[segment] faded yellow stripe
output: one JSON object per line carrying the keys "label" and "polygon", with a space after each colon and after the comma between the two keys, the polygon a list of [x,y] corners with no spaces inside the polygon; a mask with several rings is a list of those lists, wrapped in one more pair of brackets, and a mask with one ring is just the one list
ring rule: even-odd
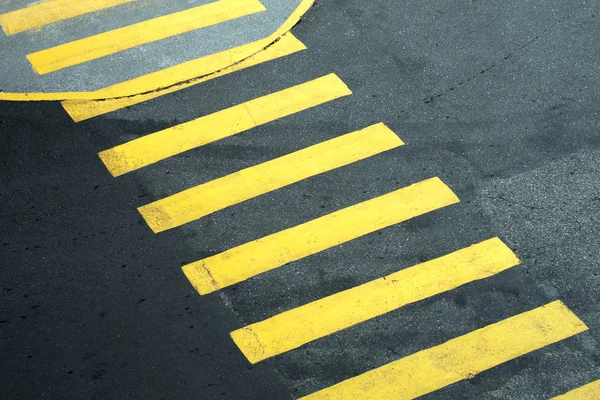
{"label": "faded yellow stripe", "polygon": [[597,380],[581,387],[568,392],[564,394],[553,398],[552,400],[600,400],[600,380]]}
{"label": "faded yellow stripe", "polygon": [[226,137],[231,136],[269,122],[350,94],[352,93],[343,82],[333,73],[323,77],[234,106],[177,126],[142,137],[99,153],[100,157],[113,176],[118,176],[154,163],[166,158]]}
{"label": "faded yellow stripe", "polygon": [[[234,72],[265,62],[289,55],[307,48],[290,33],[289,33],[270,46],[269,38],[263,40],[262,47],[268,46],[265,50],[255,53],[260,43],[254,42],[180,64],[124,82],[107,87],[94,92],[98,98],[103,97],[108,100],[67,100],[62,102],[63,107],[75,122],[78,122],[137,104]],[[117,98],[121,93],[144,93],[135,96]],[[164,89],[147,93],[142,92],[153,90],[156,86],[156,82],[160,82]],[[244,60],[238,63],[231,65],[233,60]]]}
{"label": "faded yellow stripe", "polygon": [[580,320],[559,300],[546,305],[504,320],[451,340],[443,344],[416,353],[302,398],[303,400],[332,399],[366,399],[387,400],[412,399],[427,394],[451,384],[470,378],[481,372],[518,357],[587,330],[587,326]]}
{"label": "faded yellow stripe", "polygon": [[82,39],[27,55],[28,59],[36,72],[40,74],[44,74],[96,59],[141,45],[160,40],[258,12],[267,10],[258,0],[219,0],[219,1],[152,19]]}
{"label": "faded yellow stripe", "polygon": [[519,260],[509,248],[498,238],[493,238],[430,261],[402,270],[387,276],[313,302],[237,330],[231,333],[232,338],[251,363],[255,363],[299,347],[304,344],[381,315],[406,305],[455,288],[475,280],[486,278],[519,264]]}
{"label": "faded yellow stripe", "polygon": [[235,204],[291,184],[298,181],[351,163],[404,144],[383,122],[304,149],[234,173],[203,184],[149,204],[138,209],[152,230],[156,233],[179,226]]}
{"label": "faded yellow stripe", "polygon": [[208,258],[184,266],[183,270],[191,283],[200,294],[205,294],[245,280],[254,276],[359,237],[451,204],[460,202],[454,193],[438,178],[432,178],[373,199],[348,207],[296,226],[244,244]]}
{"label": "faded yellow stripe", "polygon": [[126,3],[131,2],[136,0],[94,0],[90,1],[74,0],[51,0],[49,1],[41,2],[28,7],[10,12],[0,15],[0,25],[7,36],[33,29],[57,22]]}

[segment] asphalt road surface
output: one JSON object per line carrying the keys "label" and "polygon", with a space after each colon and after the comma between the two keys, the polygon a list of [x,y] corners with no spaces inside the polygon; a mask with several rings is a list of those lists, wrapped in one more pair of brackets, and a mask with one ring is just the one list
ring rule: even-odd
{"label": "asphalt road surface", "polygon": [[0,288],[0,397],[8,399],[71,398],[114,399],[338,399],[550,399],[588,384],[565,399],[600,399],[600,93],[600,4],[578,0],[469,1],[319,0],[285,37],[263,51],[274,52],[299,41],[305,46],[186,87],[102,111],[107,102],[0,102],[1,199]]}

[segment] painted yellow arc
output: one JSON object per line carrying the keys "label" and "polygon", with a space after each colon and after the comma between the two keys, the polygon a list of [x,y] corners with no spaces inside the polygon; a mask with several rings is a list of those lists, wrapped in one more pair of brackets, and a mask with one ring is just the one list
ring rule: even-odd
{"label": "painted yellow arc", "polygon": [[[109,98],[105,100],[65,100],[61,104],[75,122],[78,122],[147,101],[222,76],[265,62],[277,59],[306,49],[306,46],[290,33],[286,33],[276,42],[269,46],[268,40],[263,40],[264,50],[256,53],[256,42],[244,45],[228,50],[203,57],[180,64],[102,89],[96,92],[98,96]],[[156,83],[161,81],[165,88],[157,91],[146,91]],[[115,97],[124,92],[137,92],[142,93],[134,96]],[[239,63],[220,69],[224,65],[228,65],[232,60],[241,60]]]}
{"label": "painted yellow arc", "polygon": [[[113,85],[107,92],[103,89],[85,92],[27,92],[23,93],[11,92],[0,92],[0,100],[17,101],[43,101],[84,100],[101,100],[122,98],[139,95],[141,93],[154,92],[157,98],[161,92],[173,91],[173,82],[183,82],[199,76],[202,74],[194,74],[191,78],[188,72],[182,75],[168,74],[155,75],[155,79],[146,79],[139,81],[140,85],[125,85],[121,86]],[[244,52],[231,52],[232,58],[224,58],[212,67],[212,71],[207,72],[205,68],[203,74],[211,74],[234,65],[253,55],[262,52],[266,47],[275,42],[292,29],[313,4],[315,0],[303,0],[295,10],[275,32],[265,38],[247,44]],[[191,84],[202,82],[204,80],[198,80]]]}

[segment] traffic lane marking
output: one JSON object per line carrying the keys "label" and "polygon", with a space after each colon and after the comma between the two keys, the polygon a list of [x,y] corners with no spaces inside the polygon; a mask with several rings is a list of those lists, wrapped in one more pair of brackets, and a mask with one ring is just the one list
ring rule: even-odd
{"label": "traffic lane marking", "polygon": [[221,253],[184,266],[183,271],[196,290],[203,295],[243,281],[254,276],[351,240],[437,209],[459,202],[459,198],[438,177],[425,180],[381,196],[345,208],[293,227],[238,246]]}
{"label": "traffic lane marking", "polygon": [[[107,87],[94,92],[98,98],[106,97],[106,100],[66,100],[61,103],[63,107],[75,122],[79,122],[159,97],[222,76],[301,51],[307,47],[292,34],[288,32],[272,45],[268,38],[259,43],[255,42],[193,60]],[[128,93],[142,93],[136,96],[124,97],[117,97],[123,92]],[[157,91],[154,89],[156,82],[161,82],[164,88]],[[261,44],[265,49],[256,53],[256,47]],[[238,63],[232,64],[235,60],[243,60]]]}
{"label": "traffic lane marking", "polygon": [[95,0],[91,1],[71,0],[50,0],[0,15],[0,25],[7,36],[30,30],[37,29],[50,24],[119,5],[135,1],[136,0]]}
{"label": "traffic lane marking", "polygon": [[372,399],[377,400],[390,399],[411,399],[422,396],[462,380],[469,379],[484,371],[528,353],[570,337],[587,330],[587,326],[559,300],[466,334],[434,347],[413,354],[304,397],[301,400],[334,399]]}
{"label": "traffic lane marking", "polygon": [[400,138],[383,123],[380,123],[306,148],[208,182],[138,208],[139,211],[151,229],[156,233],[177,227],[233,205],[302,180],[369,157],[404,144]]}
{"label": "traffic lane marking", "polygon": [[237,105],[202,117],[131,141],[98,154],[111,174],[116,177],[192,149],[245,131],[266,123],[351,94],[350,90],[334,73],[264,96]]}
{"label": "traffic lane marking", "polygon": [[148,43],[217,24],[266,10],[264,6],[257,0],[220,0],[215,2],[141,22],[43,50],[27,55],[27,58],[36,72],[41,75],[99,58]]}
{"label": "traffic lane marking", "polygon": [[559,396],[552,398],[552,400],[600,400],[600,380],[592,382]]}
{"label": "traffic lane marking", "polygon": [[498,238],[493,238],[435,259],[413,266],[353,288],[326,297],[239,329],[231,333],[232,338],[249,361],[253,364],[299,347],[305,344],[418,301],[453,289],[476,280],[487,278],[519,264],[519,260],[509,248]]}

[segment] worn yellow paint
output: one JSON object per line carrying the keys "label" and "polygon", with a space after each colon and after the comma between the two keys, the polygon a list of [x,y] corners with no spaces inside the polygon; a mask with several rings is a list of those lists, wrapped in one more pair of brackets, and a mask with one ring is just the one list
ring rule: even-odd
{"label": "worn yellow paint", "polygon": [[[303,44],[289,32],[270,46],[268,41],[263,40],[265,50],[255,53],[256,42],[244,45],[228,50],[203,57],[180,64],[96,91],[97,96],[108,100],[65,100],[61,104],[74,121],[78,122],[150,100],[200,83],[268,61],[283,57],[307,49]],[[125,97],[116,97],[125,92],[136,93],[144,93],[135,96]],[[164,89],[156,91],[152,90],[156,82],[162,82]],[[243,60],[232,65],[232,60]]]}
{"label": "worn yellow paint", "polygon": [[318,300],[232,332],[231,337],[252,364],[299,347],[312,341],[434,295],[451,290],[472,281],[486,278],[519,264],[519,260],[509,248],[498,238],[493,238],[444,256],[394,273],[387,276]]}
{"label": "worn yellow paint", "polygon": [[600,380],[597,380],[581,387],[568,392],[564,394],[553,398],[552,400],[600,400]]}
{"label": "worn yellow paint", "polygon": [[145,21],[64,44],[27,55],[27,58],[36,72],[41,75],[99,58],[138,46],[209,26],[251,14],[267,10],[258,0],[220,0],[218,1]]}
{"label": "worn yellow paint", "polygon": [[350,94],[348,87],[334,73],[310,81],[214,113],[140,138],[99,153],[100,157],[113,176],[118,176],[154,163],[166,158],[226,137],[231,136],[269,122]]}
{"label": "worn yellow paint", "polygon": [[454,193],[438,178],[432,178],[373,199],[348,207],[307,222],[236,247],[216,255],[184,266],[183,270],[194,288],[201,294],[206,294],[243,281],[254,276],[279,267],[285,264],[308,256],[359,237],[451,204],[460,202]]}
{"label": "worn yellow paint", "polygon": [[312,176],[337,168],[404,144],[383,122],[309,147],[304,149],[228,175],[194,187],[144,206],[137,208],[152,230],[157,233],[179,226],[235,204],[291,184]]}
{"label": "worn yellow paint", "polygon": [[587,330],[587,326],[580,320],[559,300],[546,305],[504,320],[451,340],[435,347],[421,351],[302,398],[302,400],[340,399],[383,400],[412,399],[432,392],[459,381],[471,378],[481,372],[518,357]]}
{"label": "worn yellow paint", "polygon": [[50,0],[35,4],[31,6],[0,15],[0,24],[4,32],[8,36],[29,30],[41,28],[46,25],[112,7],[122,4],[135,1],[136,0],[94,0],[90,1],[74,0]]}
{"label": "worn yellow paint", "polygon": [[[0,100],[15,101],[29,101],[100,100],[107,100],[111,98],[122,98],[140,95],[143,101],[186,87],[211,79],[206,76],[195,75],[190,82],[178,82],[174,87],[170,75],[156,75],[157,81],[147,81],[147,87],[126,87],[130,90],[112,91],[109,95],[101,89],[96,91],[76,92],[28,92],[24,93],[8,92],[0,92]],[[246,51],[238,53],[231,52],[231,60],[222,59],[223,63],[213,70],[205,74],[219,74],[221,70],[232,67],[236,64],[243,64],[246,59],[252,55],[260,56],[265,48],[275,43],[290,31],[310,8],[314,4],[314,0],[301,0],[300,4],[277,30],[265,38],[247,44]],[[145,98],[147,92],[153,92],[153,97]],[[137,90],[132,92],[131,88]],[[165,79],[163,81],[157,78]]]}

